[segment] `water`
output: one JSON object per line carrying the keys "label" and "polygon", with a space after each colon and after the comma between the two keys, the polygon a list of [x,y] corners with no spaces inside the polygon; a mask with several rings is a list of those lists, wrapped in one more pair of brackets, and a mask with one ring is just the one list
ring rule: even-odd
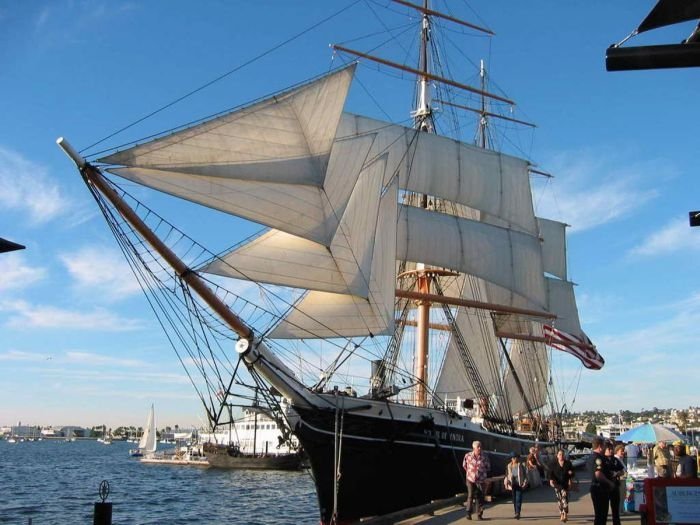
{"label": "water", "polygon": [[104,478],[110,482],[110,493],[106,501],[113,503],[113,524],[169,524],[208,524],[231,523],[251,525],[266,524],[318,524],[319,516],[314,484],[308,472],[257,471],[241,471],[182,466],[142,464],[127,453],[132,443],[116,442],[107,446],[92,440],[70,442],[50,440],[12,444],[0,439],[0,524],[24,525],[31,519],[33,525],[76,523],[92,523],[95,502],[100,500],[98,493],[100,483]]}

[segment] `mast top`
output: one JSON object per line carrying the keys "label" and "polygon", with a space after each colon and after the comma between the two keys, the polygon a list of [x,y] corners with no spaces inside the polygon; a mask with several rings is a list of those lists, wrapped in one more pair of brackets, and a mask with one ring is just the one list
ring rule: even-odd
{"label": "mast top", "polygon": [[76,165],[80,170],[86,166],[87,162],[72,146],[64,137],[59,137],[56,141],[57,144]]}
{"label": "mast top", "polygon": [[489,29],[481,27],[471,23],[462,20],[428,8],[426,7],[414,4],[405,0],[393,0],[394,2],[417,10],[425,14],[445,19],[463,26],[483,32],[494,37],[495,33]]}

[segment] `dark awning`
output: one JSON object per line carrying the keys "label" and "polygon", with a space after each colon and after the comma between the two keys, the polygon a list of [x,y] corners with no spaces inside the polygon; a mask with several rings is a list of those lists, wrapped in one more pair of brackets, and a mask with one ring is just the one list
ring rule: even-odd
{"label": "dark awning", "polygon": [[0,238],[0,253],[18,250],[25,249],[25,246],[12,242],[2,238]]}
{"label": "dark awning", "polygon": [[700,0],[659,0],[657,4],[642,22],[637,30],[638,33],[665,26],[689,20],[700,19]]}

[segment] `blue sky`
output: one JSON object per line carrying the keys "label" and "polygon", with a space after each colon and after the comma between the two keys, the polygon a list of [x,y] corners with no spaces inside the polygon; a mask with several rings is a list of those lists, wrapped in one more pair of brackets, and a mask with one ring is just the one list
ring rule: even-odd
{"label": "blue sky", "polygon": [[[201,425],[199,403],[162,335],[74,167],[54,144],[57,136],[66,136],[79,150],[246,62],[347,6],[347,11],[144,123],[104,143],[111,146],[244,103],[335,67],[329,43],[346,41],[348,46],[368,50],[367,43],[350,39],[373,32],[386,2],[313,1],[297,2],[153,1],[149,2],[57,0],[24,2],[0,1],[0,236],[28,246],[24,251],[0,256],[0,424],[142,424],[151,401],[156,403],[159,424]],[[538,214],[570,223],[569,264],[584,327],[607,361],[603,371],[579,373],[572,357],[556,355],[555,365],[565,371],[562,382],[575,391],[574,410],[682,407],[697,403],[697,390],[691,386],[698,369],[695,345],[700,338],[700,289],[697,270],[700,230],[688,228],[687,211],[700,208],[697,170],[697,69],[612,73],[604,70],[605,47],[629,34],[654,4],[652,0],[613,2],[599,0],[518,2],[454,1],[455,13],[495,30],[495,38],[473,37],[466,42],[484,52],[494,84],[518,102],[517,115],[539,125],[535,132],[515,132],[515,146],[556,179],[548,182],[536,181]],[[367,101],[363,89],[355,87],[349,103],[380,118],[407,119],[411,97],[390,92],[378,108]],[[691,22],[633,39],[629,44],[678,42],[692,31]],[[361,66],[359,80],[370,82],[374,68]],[[407,10],[395,6],[393,23]]]}

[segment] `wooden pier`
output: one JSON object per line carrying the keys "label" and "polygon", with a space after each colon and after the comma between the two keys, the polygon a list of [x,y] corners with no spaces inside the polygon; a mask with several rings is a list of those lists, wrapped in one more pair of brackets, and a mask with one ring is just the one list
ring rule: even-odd
{"label": "wooden pier", "polygon": [[[492,502],[487,501],[482,522],[498,522],[498,524],[519,525],[536,522],[540,524],[561,525],[557,502],[552,488],[548,484],[528,491],[524,495],[520,520],[515,520],[512,502],[506,494],[495,497]],[[473,521],[467,521],[464,504],[465,494],[451,499],[432,503],[386,516],[363,519],[360,523],[364,525],[386,525],[390,524],[411,525],[463,525],[480,522],[473,515]],[[594,514],[587,481],[580,481],[577,486],[578,490],[570,493],[569,510],[567,525],[580,525],[592,523]],[[640,513],[621,514],[622,523],[640,523]],[[611,513],[608,513],[608,522],[612,521]]]}

